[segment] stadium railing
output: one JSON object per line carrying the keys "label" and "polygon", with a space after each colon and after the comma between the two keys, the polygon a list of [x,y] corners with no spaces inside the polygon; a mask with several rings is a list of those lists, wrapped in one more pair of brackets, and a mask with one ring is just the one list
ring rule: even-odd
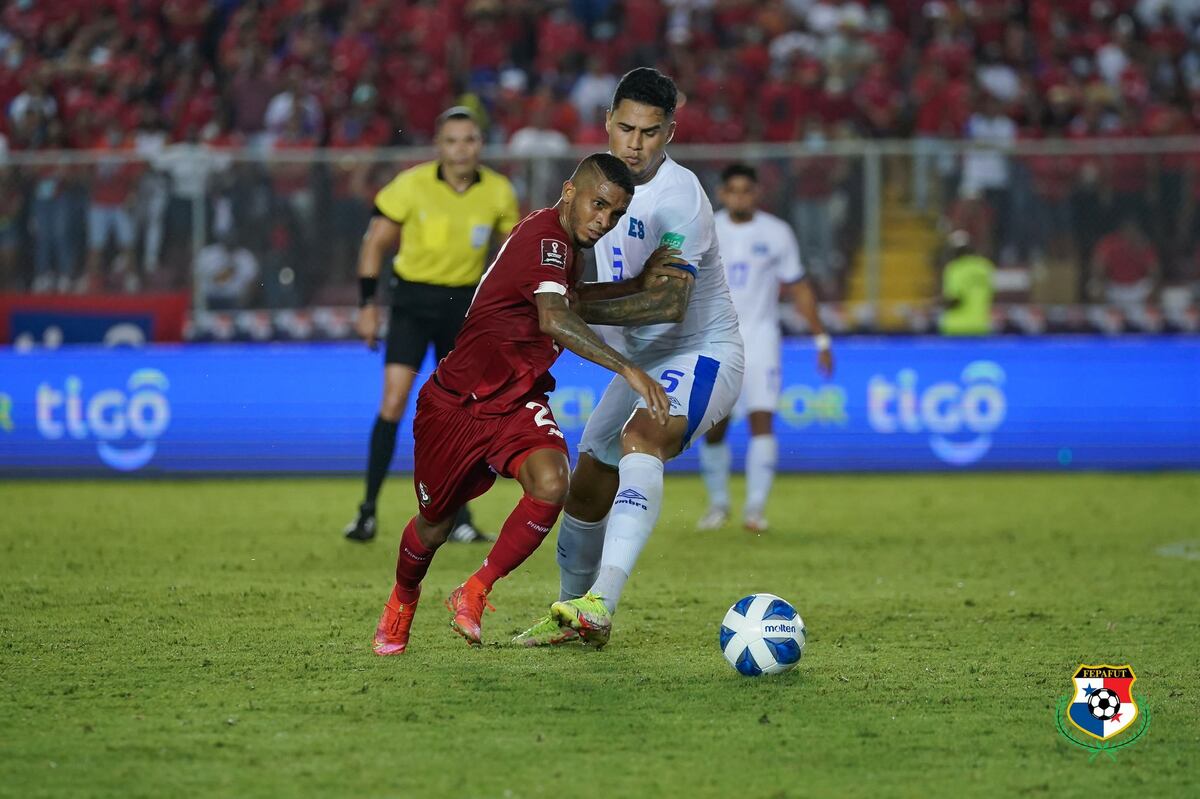
{"label": "stadium railing", "polygon": [[[739,160],[759,169],[763,208],[787,220],[797,232],[804,260],[825,298],[828,325],[836,331],[879,330],[920,333],[934,329],[949,232],[965,230],[974,248],[996,262],[996,330],[1193,331],[1200,329],[1195,291],[1200,275],[1200,137],[1022,141],[1011,143],[923,140],[674,145],[670,154],[695,171],[714,198],[721,168]],[[402,168],[433,157],[429,149],[222,150],[193,145],[172,145],[150,158],[131,152],[54,151],[9,153],[1,163],[0,289],[47,298],[59,293],[186,294],[190,312],[180,333],[189,339],[341,338],[350,334],[356,249],[371,212],[373,192]],[[503,147],[488,147],[482,160],[512,178],[525,210],[552,204],[573,164],[594,148],[580,147],[550,156],[516,156]],[[1142,291],[1112,292],[1094,275],[1094,253],[1107,236],[1128,234],[1158,276]]]}

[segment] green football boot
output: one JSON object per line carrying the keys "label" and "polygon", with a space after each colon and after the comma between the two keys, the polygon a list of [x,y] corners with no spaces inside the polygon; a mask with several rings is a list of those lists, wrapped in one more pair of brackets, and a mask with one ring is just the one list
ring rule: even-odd
{"label": "green football boot", "polygon": [[563,626],[548,614],[540,619],[530,628],[514,637],[512,643],[527,647],[558,645],[580,640],[580,635],[576,630],[568,626]]}
{"label": "green football boot", "polygon": [[600,648],[608,642],[611,632],[612,616],[601,596],[590,592],[579,598],[555,603],[551,606],[550,617],[562,626],[569,627],[578,632],[584,641]]}

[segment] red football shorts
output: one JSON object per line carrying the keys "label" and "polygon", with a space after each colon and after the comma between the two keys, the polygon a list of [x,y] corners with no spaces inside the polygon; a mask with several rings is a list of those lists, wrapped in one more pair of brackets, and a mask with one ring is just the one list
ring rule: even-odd
{"label": "red football shorts", "polygon": [[494,484],[497,474],[514,479],[526,456],[538,449],[557,449],[569,457],[568,448],[554,418],[545,395],[535,398],[506,416],[475,417],[461,407],[438,400],[442,392],[430,379],[420,391],[413,422],[414,438],[414,485],[422,517],[432,523],[441,521],[472,499],[484,494]]}

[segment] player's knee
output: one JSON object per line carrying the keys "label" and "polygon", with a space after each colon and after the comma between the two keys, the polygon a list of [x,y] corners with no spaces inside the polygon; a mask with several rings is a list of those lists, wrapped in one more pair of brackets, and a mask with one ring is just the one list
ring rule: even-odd
{"label": "player's knee", "polygon": [[578,472],[572,476],[564,503],[564,511],[579,520],[587,522],[599,521],[609,513],[616,493],[617,479],[613,479],[610,491],[607,479],[589,485],[587,480],[581,479]]}
{"label": "player's knee", "polygon": [[686,421],[681,417],[672,417],[668,424],[663,425],[650,417],[648,413],[639,412],[626,424],[621,437],[623,454],[642,453],[653,455],[665,461],[679,453],[682,448],[682,439],[686,432]]}
{"label": "player's knee", "polygon": [[535,474],[531,484],[527,489],[527,493],[535,498],[544,502],[556,505],[563,505],[566,501],[569,492],[570,482],[566,473],[553,470],[544,470]]}
{"label": "player's knee", "polygon": [[402,416],[408,398],[407,391],[390,391],[385,391],[380,407],[379,415],[383,418],[389,421],[395,422],[399,421]]}

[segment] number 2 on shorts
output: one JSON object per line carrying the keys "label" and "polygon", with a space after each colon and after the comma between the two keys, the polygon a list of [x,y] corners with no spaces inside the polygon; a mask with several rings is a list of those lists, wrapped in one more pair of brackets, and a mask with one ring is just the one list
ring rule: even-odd
{"label": "number 2 on shorts", "polygon": [[540,427],[549,427],[548,434],[562,438],[566,438],[563,434],[557,427],[555,422],[550,416],[550,410],[543,404],[531,401],[526,404],[526,408],[536,411],[535,418],[535,424]]}

